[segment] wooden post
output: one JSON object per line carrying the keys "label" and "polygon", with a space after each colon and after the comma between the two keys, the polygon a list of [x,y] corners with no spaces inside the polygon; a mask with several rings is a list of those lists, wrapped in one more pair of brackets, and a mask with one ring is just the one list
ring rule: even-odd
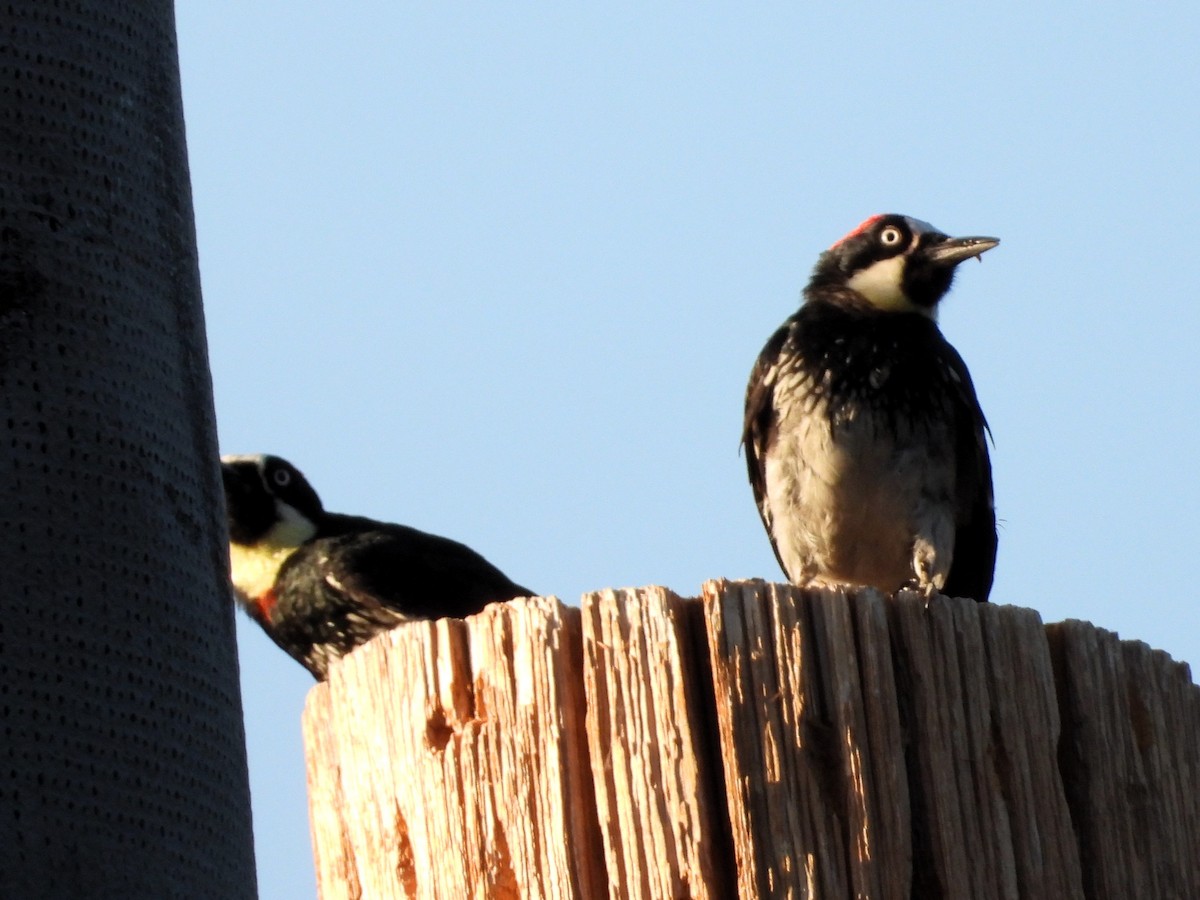
{"label": "wooden post", "polygon": [[699,599],[682,599],[661,588],[588,593],[579,611],[547,598],[494,606],[469,620],[416,623],[396,629],[348,656],[310,694],[304,720],[320,898],[868,898],[1063,898],[1200,897],[1200,695],[1185,664],[1082,622],[1045,626],[1031,610],[938,597],[928,606],[914,593],[887,598],[872,590],[805,590],[760,582],[714,581]]}

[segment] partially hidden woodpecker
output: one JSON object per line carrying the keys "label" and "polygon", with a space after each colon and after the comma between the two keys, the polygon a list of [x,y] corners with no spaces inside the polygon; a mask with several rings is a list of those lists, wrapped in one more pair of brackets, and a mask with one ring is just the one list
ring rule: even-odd
{"label": "partially hidden woodpecker", "polygon": [[298,469],[277,455],[248,455],[221,457],[230,541],[231,579],[238,602],[276,643],[320,680],[326,679],[329,663],[378,634],[408,620],[468,616],[481,610],[487,604],[535,594],[514,582],[475,551],[458,542],[401,525],[325,511],[317,493]]}
{"label": "partially hidden woodpecker", "polygon": [[793,584],[840,583],[874,586],[890,594],[903,586],[922,590],[928,600],[935,592],[986,602],[993,582],[997,540],[987,426],[965,363],[938,328],[935,315],[960,262],[977,257],[1000,242],[994,237],[950,237],[927,223],[891,213],[869,218],[819,256],[799,309],[770,338],[754,365],[746,395],[743,441],[753,494],[779,563]]}

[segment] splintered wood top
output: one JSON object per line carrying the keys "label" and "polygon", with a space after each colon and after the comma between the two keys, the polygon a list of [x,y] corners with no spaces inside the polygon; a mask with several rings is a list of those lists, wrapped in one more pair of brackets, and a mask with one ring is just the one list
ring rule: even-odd
{"label": "splintered wood top", "polygon": [[905,593],[889,599],[870,589],[805,589],[769,583],[712,581],[697,599],[683,599],[660,587],[585,594],[580,610],[543,598],[494,605],[472,619],[412,623],[391,631],[334,664],[328,681],[312,690],[304,716],[314,847],[321,900],[409,898],[881,898],[1057,898],[1200,897],[1200,702],[1187,665],[1080,621],[1045,626],[1032,610]]}

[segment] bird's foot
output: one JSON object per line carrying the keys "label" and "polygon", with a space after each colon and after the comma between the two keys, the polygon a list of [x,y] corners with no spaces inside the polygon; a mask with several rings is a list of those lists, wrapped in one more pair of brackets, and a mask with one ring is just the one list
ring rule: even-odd
{"label": "bird's foot", "polygon": [[925,608],[929,607],[934,597],[938,595],[939,591],[936,585],[931,582],[913,578],[901,585],[900,591],[911,591],[923,596]]}

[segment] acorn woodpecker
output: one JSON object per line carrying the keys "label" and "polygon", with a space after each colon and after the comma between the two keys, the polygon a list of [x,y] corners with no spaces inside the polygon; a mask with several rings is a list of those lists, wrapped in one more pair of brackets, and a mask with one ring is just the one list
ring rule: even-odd
{"label": "acorn woodpecker", "polygon": [[997,543],[986,426],[966,365],[935,324],[938,304],[949,289],[958,264],[998,245],[992,237],[951,238],[923,221],[890,213],[869,218],[820,256],[806,288],[802,306],[774,333],[757,359],[747,388],[743,440],[754,497],[779,563],[792,583],[835,582],[875,586],[888,593],[905,586],[986,602],[992,585]]}
{"label": "acorn woodpecker", "polygon": [[237,600],[273,640],[321,681],[325,679],[329,663],[378,634],[408,620],[468,616],[492,602],[533,595],[464,544],[404,526],[325,511],[318,495],[298,469],[282,458],[268,455],[224,456],[221,460],[230,539],[231,578]]}

